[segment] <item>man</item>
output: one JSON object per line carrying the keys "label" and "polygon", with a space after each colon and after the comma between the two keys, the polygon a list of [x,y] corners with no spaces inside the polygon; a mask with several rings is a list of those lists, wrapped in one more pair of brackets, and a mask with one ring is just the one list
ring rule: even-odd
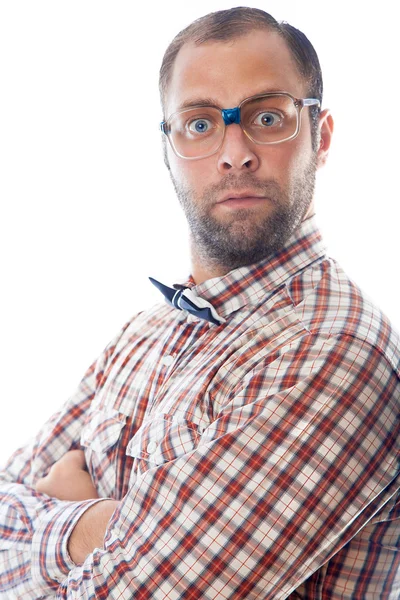
{"label": "man", "polygon": [[398,598],[400,590],[398,443],[399,381],[399,339],[384,317],[326,254],[315,222],[313,196],[316,170],[326,162],[334,125],[329,110],[320,110],[322,83],[318,58],[304,34],[259,10],[239,8],[207,15],[179,33],[166,52],[160,74],[165,161],[190,226],[192,271],[188,281],[171,289],[153,280],[169,301],[134,317],[87,372],[75,396],[45,425],[30,445],[15,453],[1,475],[0,595],[5,598],[304,598]]}

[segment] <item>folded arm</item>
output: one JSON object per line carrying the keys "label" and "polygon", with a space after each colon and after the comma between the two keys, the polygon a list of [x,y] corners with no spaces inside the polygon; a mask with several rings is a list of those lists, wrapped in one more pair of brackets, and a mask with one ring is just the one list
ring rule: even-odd
{"label": "folded arm", "polygon": [[[83,564],[67,571],[58,591],[58,598],[133,598],[175,597],[234,598],[252,597],[280,599],[286,597],[351,540],[396,493],[398,426],[398,407],[399,383],[397,374],[377,350],[358,340],[345,336],[327,340],[317,349],[312,339],[303,341],[301,349],[302,366],[292,378],[284,363],[293,364],[293,356],[276,357],[274,364],[263,365],[221,406],[217,419],[204,431],[196,450],[145,472],[117,507],[108,525],[104,545],[93,550]],[[267,368],[286,375],[276,389],[265,388],[265,372]],[[46,581],[46,539],[34,560],[40,562],[42,578]],[[57,521],[57,507],[52,514],[52,527]],[[58,530],[65,521],[61,513]]]}
{"label": "folded arm", "polygon": [[[80,437],[86,414],[97,391],[101,385],[103,372],[115,348],[115,342],[112,342],[97,361],[89,368],[76,393],[59,412],[52,416],[35,437],[24,447],[19,449],[14,453],[0,472],[0,598],[29,600],[41,597],[53,597],[58,585],[50,586],[35,575],[38,570],[32,562],[32,553],[36,543],[38,531],[42,531],[52,511],[56,510],[58,515],[62,514],[67,525],[61,532],[69,537],[80,517],[92,504],[100,501],[87,473],[81,464],[79,485],[82,495],[75,496],[75,490],[69,495],[71,484],[67,485],[64,493],[55,493],[46,486],[54,473],[53,469],[69,451],[77,452],[80,445]],[[54,563],[52,570],[52,577],[63,577],[66,567],[71,568],[75,565],[68,556],[66,540],[62,539],[62,547],[57,550],[67,557],[66,562]]]}

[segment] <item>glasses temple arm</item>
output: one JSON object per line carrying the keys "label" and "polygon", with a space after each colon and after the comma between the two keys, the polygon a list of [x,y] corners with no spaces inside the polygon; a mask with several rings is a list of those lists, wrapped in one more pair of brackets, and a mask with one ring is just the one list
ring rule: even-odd
{"label": "glasses temple arm", "polygon": [[307,99],[303,99],[302,102],[303,106],[320,106],[320,102],[318,99],[310,98],[305,98]]}

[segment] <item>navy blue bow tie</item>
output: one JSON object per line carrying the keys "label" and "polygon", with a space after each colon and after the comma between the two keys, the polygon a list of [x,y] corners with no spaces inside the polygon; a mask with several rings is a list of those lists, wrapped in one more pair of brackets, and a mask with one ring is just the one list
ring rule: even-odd
{"label": "navy blue bow tie", "polygon": [[198,296],[197,296],[188,288],[177,289],[169,287],[150,277],[149,278],[152,284],[160,290],[167,300],[169,304],[180,310],[184,310],[200,318],[208,321],[217,325],[225,322],[225,319],[219,316],[214,308],[209,302]]}

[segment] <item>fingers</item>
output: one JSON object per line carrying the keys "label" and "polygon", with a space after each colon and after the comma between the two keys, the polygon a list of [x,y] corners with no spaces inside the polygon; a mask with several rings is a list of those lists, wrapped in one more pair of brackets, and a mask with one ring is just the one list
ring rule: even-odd
{"label": "fingers", "polygon": [[68,465],[84,470],[86,469],[85,455],[83,450],[77,449],[69,451],[59,459],[58,463],[68,464]]}
{"label": "fingers", "polygon": [[69,451],[53,464],[46,475],[38,480],[35,485],[36,491],[63,500],[79,500],[99,497],[86,468],[84,451],[77,449]]}
{"label": "fingers", "polygon": [[89,474],[82,469],[78,469],[68,464],[55,463],[59,468],[52,468],[47,476],[40,479],[36,482],[35,488],[37,492],[46,494],[51,497],[61,500],[77,501],[98,498],[98,494]]}

